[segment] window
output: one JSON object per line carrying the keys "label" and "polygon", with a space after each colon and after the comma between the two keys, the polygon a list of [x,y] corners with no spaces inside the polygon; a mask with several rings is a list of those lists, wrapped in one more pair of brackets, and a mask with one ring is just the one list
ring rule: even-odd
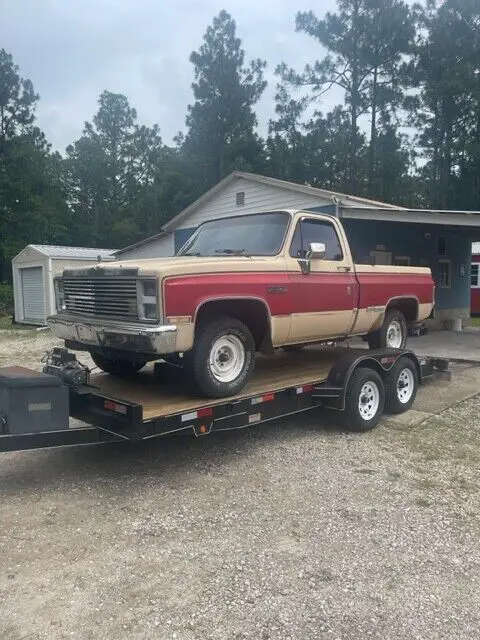
{"label": "window", "polygon": [[478,263],[472,263],[471,268],[471,287],[474,288],[480,288],[480,264]]}
{"label": "window", "polygon": [[245,204],[245,192],[243,191],[239,192],[237,192],[235,197],[236,201],[236,206],[241,206]]}
{"label": "window", "polygon": [[411,265],[411,262],[410,257],[406,256],[396,256],[394,260],[394,265],[397,266],[405,266],[407,267]]}
{"label": "window", "polygon": [[439,260],[438,280],[438,284],[439,288],[451,288],[451,260]]}
{"label": "window", "polygon": [[260,256],[270,256],[277,255],[281,250],[291,219],[290,214],[283,212],[272,212],[270,213],[236,216],[210,221],[201,225],[179,251],[178,255],[203,256],[253,255]]}
{"label": "window", "polygon": [[437,242],[437,255],[440,256],[446,256],[446,242],[445,237],[438,237]]}
{"label": "window", "polygon": [[305,258],[306,254],[309,249],[311,243],[321,243],[325,244],[326,250],[325,260],[341,261],[343,258],[343,252],[336,232],[332,224],[323,220],[306,219],[298,223],[293,237],[290,249],[290,256],[297,258]]}
{"label": "window", "polygon": [[392,265],[392,253],[383,251],[376,250],[370,252],[370,257],[372,260],[373,265]]}

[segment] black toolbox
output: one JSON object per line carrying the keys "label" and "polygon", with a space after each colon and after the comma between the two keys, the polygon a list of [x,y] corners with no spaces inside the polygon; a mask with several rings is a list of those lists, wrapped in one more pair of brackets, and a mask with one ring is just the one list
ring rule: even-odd
{"label": "black toolbox", "polygon": [[68,429],[69,425],[69,389],[58,377],[34,371],[26,368],[13,366],[0,369],[0,434],[19,434],[45,432]]}

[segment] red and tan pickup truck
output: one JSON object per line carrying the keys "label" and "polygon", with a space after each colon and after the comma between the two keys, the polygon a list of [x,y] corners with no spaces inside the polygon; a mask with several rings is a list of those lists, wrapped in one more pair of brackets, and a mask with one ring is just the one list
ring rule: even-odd
{"label": "red and tan pickup truck", "polygon": [[296,210],[284,210],[225,218],[203,223],[174,257],[121,262],[65,271],[55,282],[57,314],[48,318],[48,323],[55,335],[64,340],[68,348],[90,352],[95,364],[105,372],[118,375],[132,375],[150,361],[169,359],[185,367],[201,394],[211,397],[226,397],[240,392],[253,370],[256,353],[272,354],[276,348],[296,349],[306,344],[343,340],[351,336],[363,336],[372,348],[404,348],[408,324],[427,319],[434,305],[434,283],[429,268],[354,264],[345,232],[339,220],[331,216]]}

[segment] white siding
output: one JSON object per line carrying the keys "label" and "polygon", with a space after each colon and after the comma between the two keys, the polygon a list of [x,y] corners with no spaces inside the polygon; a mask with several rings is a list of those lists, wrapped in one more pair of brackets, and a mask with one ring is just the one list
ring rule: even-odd
{"label": "white siding", "polygon": [[173,234],[159,238],[145,244],[131,249],[122,253],[116,257],[116,261],[124,261],[148,258],[166,257],[173,256],[174,252],[174,239]]}
{"label": "white siding", "polygon": [[[257,183],[243,178],[237,178],[219,193],[213,196],[211,200],[199,207],[192,215],[181,221],[176,225],[176,229],[195,227],[201,223],[211,219],[244,214],[250,214],[262,211],[290,208],[297,209],[309,208],[319,206],[331,205],[333,200],[320,196],[313,196],[275,186]],[[236,206],[236,192],[245,192],[245,205]]]}

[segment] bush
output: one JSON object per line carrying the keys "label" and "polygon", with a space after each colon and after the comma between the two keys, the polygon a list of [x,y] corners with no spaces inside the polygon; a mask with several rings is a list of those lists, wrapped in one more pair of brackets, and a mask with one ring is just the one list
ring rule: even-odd
{"label": "bush", "polygon": [[0,315],[5,314],[12,313],[14,308],[13,287],[8,284],[4,284],[0,283]]}

